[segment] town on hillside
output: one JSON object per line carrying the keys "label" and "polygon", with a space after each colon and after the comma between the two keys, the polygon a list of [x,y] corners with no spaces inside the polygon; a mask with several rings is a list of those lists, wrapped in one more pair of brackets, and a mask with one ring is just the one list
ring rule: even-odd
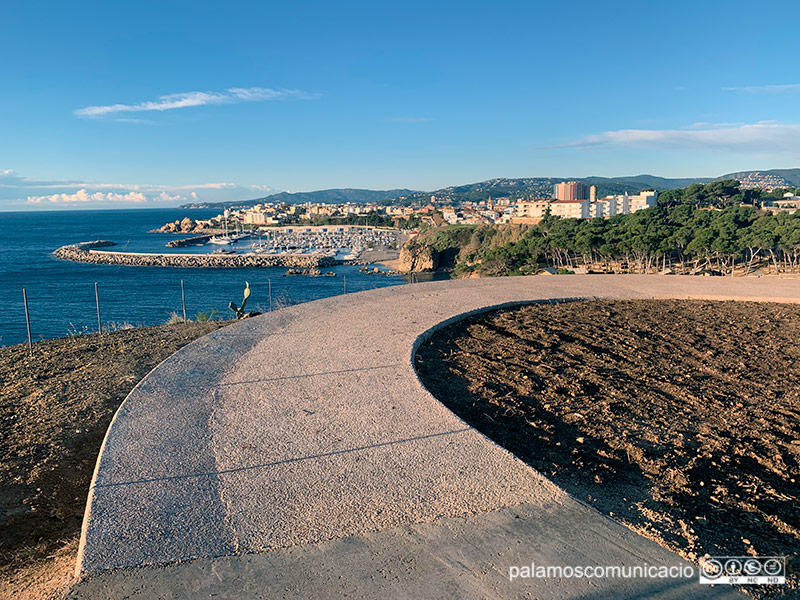
{"label": "town on hillside", "polygon": [[[309,202],[298,204],[265,201],[250,207],[232,208],[212,218],[195,220],[190,218],[168,223],[157,231],[164,232],[188,232],[205,233],[218,231],[225,222],[231,227],[246,230],[294,225],[355,225],[386,227],[413,230],[425,225],[439,226],[444,224],[491,225],[497,224],[536,225],[548,214],[556,217],[582,219],[607,218],[629,214],[658,205],[659,191],[645,189],[634,195],[628,192],[597,197],[597,187],[578,181],[564,181],[554,185],[551,196],[514,198],[507,196],[482,200],[467,200],[455,201],[432,194],[409,205],[378,203],[347,203]],[[778,196],[761,198],[760,207],[769,212],[795,212],[800,205],[800,197],[794,189]],[[771,192],[770,187],[760,187],[761,192]],[[753,187],[741,185],[742,190]]]}

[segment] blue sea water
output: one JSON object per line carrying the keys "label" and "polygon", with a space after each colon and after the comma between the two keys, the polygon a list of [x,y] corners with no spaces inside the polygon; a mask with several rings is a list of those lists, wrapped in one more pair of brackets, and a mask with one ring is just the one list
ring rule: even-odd
{"label": "blue sea water", "polygon": [[[0,212],[0,346],[23,343],[27,338],[22,289],[27,291],[33,341],[65,336],[72,332],[97,331],[94,283],[98,284],[103,327],[113,327],[119,324],[146,325],[164,323],[172,313],[182,313],[180,280],[184,281],[188,317],[215,310],[220,318],[230,318],[229,301],[241,302],[245,281],[249,281],[253,290],[247,309],[265,311],[269,308],[268,283],[271,279],[273,299],[284,304],[303,302],[341,294],[345,274],[348,292],[402,284],[407,280],[401,276],[382,276],[363,274],[355,266],[339,266],[328,269],[338,273],[337,277],[285,276],[285,268],[225,269],[174,268],[96,265],[59,260],[52,255],[53,250],[65,244],[106,238],[119,244],[114,250],[166,252],[165,243],[177,237],[172,234],[149,234],[149,230],[186,216],[202,219],[216,215],[218,211],[175,209],[140,209],[130,210]],[[192,251],[183,247],[178,252]]]}

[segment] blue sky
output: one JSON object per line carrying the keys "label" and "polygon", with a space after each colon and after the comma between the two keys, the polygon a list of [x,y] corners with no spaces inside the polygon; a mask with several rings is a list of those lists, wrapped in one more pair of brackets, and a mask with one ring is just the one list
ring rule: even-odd
{"label": "blue sky", "polygon": [[195,197],[202,200],[244,199],[275,191],[341,187],[433,189],[496,177],[617,175],[714,176],[734,170],[800,167],[800,51],[796,42],[799,2],[505,2],[201,2],[28,2],[5,0],[0,23],[1,86],[0,91],[0,209],[174,205]]}

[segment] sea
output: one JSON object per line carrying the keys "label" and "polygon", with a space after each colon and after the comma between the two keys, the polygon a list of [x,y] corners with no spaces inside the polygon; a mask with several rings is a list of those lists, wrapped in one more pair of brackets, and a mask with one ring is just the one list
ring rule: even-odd
{"label": "sea", "polygon": [[[168,241],[189,235],[148,232],[170,222],[184,218],[203,219],[215,216],[219,210],[165,209],[45,211],[0,213],[0,347],[27,342],[23,288],[27,295],[31,334],[34,341],[97,331],[96,284],[99,298],[101,320],[104,330],[165,323],[174,315],[183,316],[181,280],[184,288],[187,317],[212,314],[217,319],[228,319],[234,316],[228,305],[232,300],[240,305],[246,280],[252,291],[247,310],[265,312],[270,308],[269,288],[271,284],[273,307],[301,303],[345,293],[349,293],[407,283],[407,277],[366,274],[359,271],[359,267],[342,265],[324,269],[336,273],[337,277],[286,276],[286,268],[180,268],[97,265],[64,261],[53,256],[52,252],[62,245],[101,239],[114,241],[118,245],[108,250],[139,252],[169,252],[165,245]],[[254,241],[248,238],[231,247],[241,249]],[[171,251],[186,253],[202,249],[180,248]]]}

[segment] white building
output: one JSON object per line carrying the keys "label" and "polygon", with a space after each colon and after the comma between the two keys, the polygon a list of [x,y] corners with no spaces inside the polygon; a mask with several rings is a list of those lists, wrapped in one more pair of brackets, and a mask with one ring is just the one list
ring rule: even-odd
{"label": "white building", "polygon": [[543,218],[551,203],[551,199],[532,199],[530,200],[521,200],[516,203],[514,212],[516,216],[531,218]]}
{"label": "white building", "polygon": [[590,212],[592,218],[607,218],[615,216],[618,212],[617,206],[618,206],[617,200],[615,196],[608,196],[592,203]]}
{"label": "white building", "polygon": [[550,210],[552,215],[564,218],[569,218],[586,219],[591,217],[590,210],[591,203],[587,198],[583,200],[555,200],[550,203]]}
{"label": "white building", "polygon": [[783,197],[779,199],[773,201],[772,204],[777,206],[784,207],[800,207],[800,196],[796,196],[789,192],[790,193],[785,193]]}
{"label": "white building", "polygon": [[459,215],[453,210],[443,210],[442,215],[444,220],[451,224],[457,224],[460,220]]}
{"label": "white building", "polygon": [[601,217],[606,218],[614,216],[618,214],[628,214],[648,208],[657,206],[657,192],[653,191],[643,191],[636,195],[623,194],[607,196],[594,202],[591,211],[591,217]]}
{"label": "white building", "polygon": [[628,212],[631,213],[648,208],[657,206],[657,191],[644,191],[635,196],[628,196]]}

